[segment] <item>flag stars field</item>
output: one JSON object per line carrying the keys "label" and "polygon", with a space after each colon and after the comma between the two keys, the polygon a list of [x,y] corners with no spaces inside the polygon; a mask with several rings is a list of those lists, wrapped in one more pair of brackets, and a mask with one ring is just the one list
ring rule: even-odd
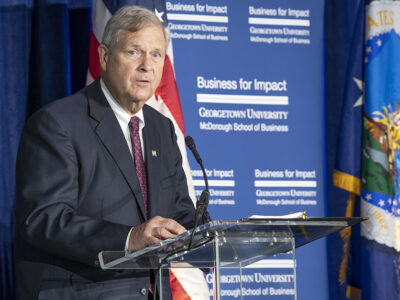
{"label": "flag stars field", "polygon": [[359,98],[356,101],[353,106],[353,108],[355,108],[363,105],[364,103],[364,82],[361,80],[355,77],[353,77],[353,80],[361,92],[361,94]]}
{"label": "flag stars field", "polygon": [[157,17],[158,17],[161,22],[165,22],[164,21],[162,17],[164,14],[164,12],[162,11],[158,12],[157,8],[156,10],[155,8],[155,13]]}

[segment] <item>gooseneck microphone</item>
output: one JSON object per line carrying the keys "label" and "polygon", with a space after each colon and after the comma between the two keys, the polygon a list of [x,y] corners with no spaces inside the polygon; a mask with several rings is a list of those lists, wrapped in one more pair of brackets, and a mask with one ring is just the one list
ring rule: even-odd
{"label": "gooseneck microphone", "polygon": [[208,192],[208,181],[206,173],[203,165],[202,160],[196,148],[195,143],[192,137],[191,136],[187,136],[185,139],[185,142],[187,146],[191,151],[193,154],[196,160],[200,166],[201,167],[205,183],[206,189]]}
{"label": "gooseneck microphone", "polygon": [[193,241],[194,232],[199,223],[200,219],[203,219],[204,224],[212,220],[211,219],[207,211],[209,200],[209,194],[210,196],[207,175],[200,156],[197,151],[193,138],[189,136],[185,137],[185,142],[188,148],[190,149],[199,165],[201,167],[205,183],[205,189],[203,190],[199,199],[196,203],[195,219],[194,226],[191,237],[189,245],[189,249],[191,249]]}

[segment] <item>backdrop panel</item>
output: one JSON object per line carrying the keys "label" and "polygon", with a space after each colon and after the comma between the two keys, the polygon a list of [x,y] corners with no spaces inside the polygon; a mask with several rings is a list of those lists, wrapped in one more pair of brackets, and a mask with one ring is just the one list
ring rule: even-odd
{"label": "backdrop panel", "polygon": [[[308,216],[324,216],[324,163],[323,108],[323,1],[308,0],[299,2],[294,0],[278,1],[170,1],[166,2],[168,20],[174,45],[175,67],[185,121],[186,134],[193,136],[205,163],[210,182],[210,212],[213,219],[239,219],[253,214],[280,215],[304,209]],[[327,293],[325,242],[320,241],[298,250],[299,299],[326,299]],[[286,275],[285,268],[277,269],[246,269],[245,274],[249,280],[247,287],[255,290],[266,287],[276,289],[272,279],[257,282],[260,276],[271,274]],[[204,187],[200,170],[192,158],[191,165],[197,197]],[[227,281],[224,289],[232,291],[237,288]],[[252,297],[263,299],[256,290]],[[282,294],[277,299],[291,298]]]}

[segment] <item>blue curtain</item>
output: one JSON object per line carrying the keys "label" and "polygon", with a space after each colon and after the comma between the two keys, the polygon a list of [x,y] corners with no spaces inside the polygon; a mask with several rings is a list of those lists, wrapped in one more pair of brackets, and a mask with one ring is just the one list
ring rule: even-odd
{"label": "blue curtain", "polygon": [[26,118],[41,106],[55,99],[68,95],[84,86],[88,63],[89,40],[91,23],[91,0],[71,1],[56,1],[2,0],[0,4],[0,150],[0,168],[1,172],[0,191],[0,299],[8,300],[15,299],[13,265],[13,236],[15,192],[15,164],[19,138]]}

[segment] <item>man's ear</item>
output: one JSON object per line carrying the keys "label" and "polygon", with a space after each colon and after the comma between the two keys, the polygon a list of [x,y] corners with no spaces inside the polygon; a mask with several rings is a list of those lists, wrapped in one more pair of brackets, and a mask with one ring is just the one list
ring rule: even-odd
{"label": "man's ear", "polygon": [[101,70],[106,71],[107,69],[107,64],[109,56],[109,50],[106,45],[102,44],[100,44],[98,48],[98,52],[100,65]]}

